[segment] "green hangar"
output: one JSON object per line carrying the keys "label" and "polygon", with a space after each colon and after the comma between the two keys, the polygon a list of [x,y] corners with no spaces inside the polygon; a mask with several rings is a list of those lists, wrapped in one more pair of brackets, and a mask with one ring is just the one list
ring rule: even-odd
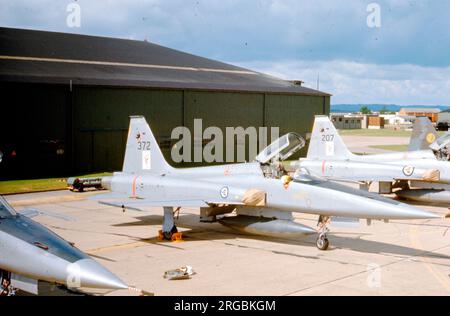
{"label": "green hangar", "polygon": [[3,154],[3,161],[0,165],[0,178],[23,178],[64,176],[91,172],[121,170],[130,115],[144,115],[152,127],[167,159],[171,161],[171,148],[178,140],[171,139],[174,127],[185,126],[193,130],[194,119],[202,119],[203,128],[214,126],[224,129],[228,127],[280,127],[280,135],[292,130],[304,135],[311,130],[314,115],[330,113],[330,94],[302,87],[300,82],[290,82],[250,70],[181,52],[144,41],[139,41],[20,29],[0,28],[0,86],[1,100],[0,149]]}

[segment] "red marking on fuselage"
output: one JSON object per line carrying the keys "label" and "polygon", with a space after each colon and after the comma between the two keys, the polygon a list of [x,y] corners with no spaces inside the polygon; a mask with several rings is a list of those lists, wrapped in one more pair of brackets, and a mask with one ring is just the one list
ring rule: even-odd
{"label": "red marking on fuselage", "polygon": [[323,161],[322,166],[322,175],[325,175],[326,167],[325,169],[326,165],[326,161]]}
{"label": "red marking on fuselage", "polygon": [[138,177],[139,176],[135,176],[133,179],[132,184],[132,197],[135,198],[136,196],[136,181]]}

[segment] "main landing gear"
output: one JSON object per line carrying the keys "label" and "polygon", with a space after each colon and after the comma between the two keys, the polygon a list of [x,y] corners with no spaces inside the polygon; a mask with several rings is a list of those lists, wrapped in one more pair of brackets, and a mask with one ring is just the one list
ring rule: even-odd
{"label": "main landing gear", "polygon": [[164,207],[164,215],[162,228],[159,232],[158,240],[181,241],[182,239],[182,233],[178,232],[178,230],[175,224],[175,218],[174,218],[176,213],[179,213],[180,208],[177,208],[174,212],[173,207]]}
{"label": "main landing gear", "polygon": [[316,245],[318,249],[324,251],[328,249],[329,245],[329,241],[327,235],[329,231],[328,226],[331,222],[331,218],[327,216],[322,216],[322,214],[319,218],[317,226],[318,228],[318,237],[316,241]]}

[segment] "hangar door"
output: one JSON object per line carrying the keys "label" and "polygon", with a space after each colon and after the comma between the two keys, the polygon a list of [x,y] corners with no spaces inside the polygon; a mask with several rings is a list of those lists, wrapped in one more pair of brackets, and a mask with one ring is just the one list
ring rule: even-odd
{"label": "hangar door", "polygon": [[69,152],[66,135],[67,119],[67,107],[70,95],[68,88],[61,86],[54,86],[25,84],[1,83],[0,88],[0,93],[3,99],[1,112],[0,135],[0,150],[3,154],[3,160],[0,164],[0,177],[12,179],[60,176],[66,174],[70,165]]}
{"label": "hangar door", "polygon": [[[164,145],[164,140],[170,139],[172,128],[182,125],[182,105],[183,93],[179,91],[149,90],[138,89],[108,88],[76,88],[74,102],[74,161],[76,173],[118,171],[122,169],[124,155],[130,115],[144,115],[151,126],[157,139]],[[170,146],[163,146],[163,152],[166,158],[170,158]]]}
{"label": "hangar door", "polygon": [[[227,139],[226,134],[226,127],[234,128],[241,127],[245,129],[251,127],[259,131],[260,127],[264,127],[264,94],[252,93],[209,92],[187,91],[185,92],[184,125],[194,134],[194,123],[196,119],[201,119],[202,124],[202,128],[201,132],[210,127],[217,127],[222,131],[224,144],[226,144]],[[254,159],[256,154],[251,158],[249,154],[249,136],[246,136],[245,144],[241,142],[235,137],[233,150],[234,156],[233,162],[238,162],[237,149],[238,145],[245,147],[245,161],[250,161]],[[227,161],[227,151],[229,148],[225,147],[223,151],[223,161]],[[203,146],[211,140],[209,139],[203,139]],[[201,137],[202,135],[192,135],[192,139],[196,136]],[[193,156],[191,161],[195,161]]]}

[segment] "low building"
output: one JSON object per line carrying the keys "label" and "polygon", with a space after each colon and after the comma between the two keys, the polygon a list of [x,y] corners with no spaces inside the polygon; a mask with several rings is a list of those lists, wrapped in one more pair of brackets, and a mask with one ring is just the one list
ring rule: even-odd
{"label": "low building", "polygon": [[368,129],[369,127],[369,122],[370,118],[374,117],[378,117],[380,115],[378,114],[364,114],[362,117],[362,124],[361,128],[364,129]]}
{"label": "low building", "polygon": [[385,122],[385,124],[393,126],[411,126],[414,122],[416,118],[415,116],[411,116],[393,115],[383,115],[382,117],[384,118]]}
{"label": "low building", "polygon": [[441,111],[437,108],[402,108],[399,113],[400,116],[408,116],[423,117],[427,117],[433,122],[431,123],[436,123],[438,120],[438,116]]}
{"label": "low building", "polygon": [[373,117],[369,117],[368,124],[368,129],[384,129],[385,121],[383,117],[375,116],[371,116]]}
{"label": "low building", "polygon": [[332,113],[330,116],[331,121],[333,122],[337,130],[338,129],[361,129],[363,118],[362,116],[356,116],[351,114],[337,113]]}

